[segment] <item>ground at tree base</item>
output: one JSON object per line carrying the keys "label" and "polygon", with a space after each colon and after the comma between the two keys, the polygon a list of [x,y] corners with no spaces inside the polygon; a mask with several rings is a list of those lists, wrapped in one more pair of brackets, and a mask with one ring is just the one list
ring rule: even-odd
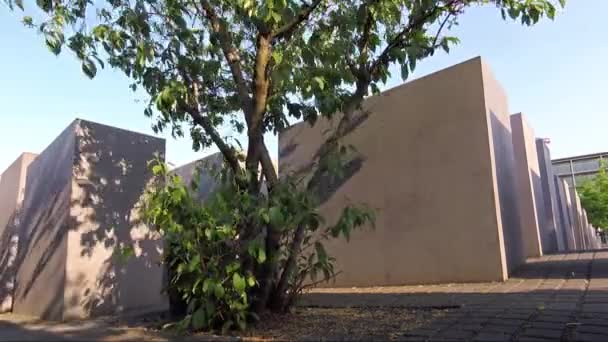
{"label": "ground at tree base", "polygon": [[318,289],[305,295],[295,313],[280,317],[264,317],[257,327],[239,336],[219,336],[204,334],[185,337],[157,330],[163,323],[157,320],[123,320],[104,318],[82,322],[62,323],[39,322],[33,319],[9,314],[0,315],[0,341],[27,340],[31,341],[50,340],[164,341],[173,340],[189,340],[193,341],[216,340],[220,341],[243,340],[253,341],[272,340],[332,341],[338,340],[456,341],[608,341],[608,249],[590,252],[551,255],[531,260],[512,278],[503,283],[458,284],[392,287],[334,289]]}

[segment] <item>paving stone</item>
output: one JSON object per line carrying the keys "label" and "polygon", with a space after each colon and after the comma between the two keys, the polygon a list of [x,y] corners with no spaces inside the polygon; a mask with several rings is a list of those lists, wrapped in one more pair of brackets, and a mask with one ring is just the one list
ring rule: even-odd
{"label": "paving stone", "polygon": [[585,317],[577,319],[579,320],[577,321],[583,325],[594,325],[607,327],[605,328],[608,329],[608,317]]}
{"label": "paving stone", "polygon": [[565,316],[543,315],[541,314],[534,319],[534,322],[544,323],[551,324],[560,324],[564,325],[572,320],[571,315]]}
{"label": "paving stone", "polygon": [[522,335],[524,336],[519,336],[516,340],[516,341],[527,342],[540,342],[553,341],[556,339],[549,338],[535,337],[537,336]]}
{"label": "paving stone", "polygon": [[463,339],[467,340],[472,338],[476,333],[477,332],[471,331],[470,331],[450,329],[450,330],[445,331],[438,334],[432,337],[432,339],[439,338],[439,339],[443,338],[454,339]]}
{"label": "paving stone", "polygon": [[497,341],[495,342],[502,341],[509,341],[512,335],[508,334],[499,333],[491,332],[482,332],[474,337],[472,341],[478,341],[480,342],[485,341],[492,342]]}
{"label": "paving stone", "polygon": [[519,326],[509,326],[491,325],[487,325],[483,327],[483,329],[479,332],[482,333],[487,333],[506,334],[511,335],[515,333],[519,330]]}
{"label": "paving stone", "polygon": [[508,319],[496,318],[489,321],[488,321],[487,325],[506,326],[511,326],[518,327],[522,325],[527,322],[527,320],[521,319]]}
{"label": "paving stone", "polygon": [[598,304],[584,304],[581,311],[586,312],[607,313],[608,313],[608,305],[606,304],[600,303]]}
{"label": "paving stone", "polygon": [[589,342],[604,342],[608,340],[608,335],[604,334],[596,334],[584,333],[580,333],[576,332],[570,340],[572,341]]}
{"label": "paving stone", "polygon": [[562,335],[562,333],[563,329],[544,329],[532,328],[528,328],[523,331],[523,335],[527,336],[538,337],[546,338],[559,339]]}
{"label": "paving stone", "polygon": [[414,329],[403,334],[406,336],[422,336],[427,337],[431,336],[437,332],[437,330],[433,329],[422,328],[418,329]]}
{"label": "paving stone", "polygon": [[565,322],[546,322],[534,321],[529,323],[531,328],[536,329],[561,330],[560,331],[564,329],[566,325]]}
{"label": "paving stone", "polygon": [[608,337],[608,325],[591,325],[585,324],[583,323],[576,328],[576,332],[579,333],[586,333],[603,334]]}

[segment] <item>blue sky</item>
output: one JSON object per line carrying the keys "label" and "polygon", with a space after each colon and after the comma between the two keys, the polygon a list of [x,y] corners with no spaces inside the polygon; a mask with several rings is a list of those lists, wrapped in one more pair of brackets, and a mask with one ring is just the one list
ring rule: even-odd
{"label": "blue sky", "polygon": [[[511,21],[503,22],[498,11],[491,7],[469,9],[452,33],[461,39],[461,44],[453,49],[449,55],[437,54],[419,64],[413,77],[419,77],[478,55],[483,57],[508,93],[511,112],[524,112],[538,136],[551,138],[552,157],[608,151],[608,141],[605,136],[608,125],[608,109],[605,101],[608,96],[608,29],[605,23],[605,15],[608,11],[608,0],[569,0],[566,9],[553,21],[545,21],[529,29]],[[85,77],[75,59],[67,52],[57,57],[48,52],[41,37],[23,27],[18,16],[8,11],[2,4],[0,8],[0,41],[2,48],[0,59],[0,170],[4,170],[22,151],[40,152],[76,117],[87,119],[131,130],[151,133],[151,121],[143,116],[143,105],[128,88],[128,79],[117,71],[109,69],[101,70],[93,81]],[[194,160],[213,151],[192,152],[188,138],[174,140],[167,135],[167,160],[178,165]],[[401,82],[398,72],[385,88],[397,85]],[[276,138],[269,137],[269,148],[276,151]]]}

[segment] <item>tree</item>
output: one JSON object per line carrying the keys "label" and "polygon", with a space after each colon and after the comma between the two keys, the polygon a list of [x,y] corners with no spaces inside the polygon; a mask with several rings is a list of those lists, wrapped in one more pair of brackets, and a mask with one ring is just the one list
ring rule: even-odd
{"label": "tree", "polygon": [[605,163],[602,163],[598,173],[592,178],[583,182],[580,186],[577,187],[581,200],[581,204],[587,212],[589,221],[593,226],[604,230],[608,229],[608,176]]}
{"label": "tree", "polygon": [[[132,88],[142,87],[151,98],[144,112],[146,116],[156,118],[155,131],[170,129],[175,136],[182,136],[188,128],[195,150],[215,145],[221,152],[234,178],[234,184],[227,182],[225,188],[238,194],[235,198],[256,204],[239,208],[247,213],[242,220],[228,221],[237,226],[237,233],[224,234],[226,239],[238,238],[241,251],[262,236],[261,248],[242,259],[242,274],[252,274],[256,284],[245,290],[253,299],[252,311],[260,313],[267,309],[283,311],[290,306],[304,276],[314,271],[300,263],[320,222],[313,211],[322,180],[341,168],[339,161],[352,150],[340,143],[365,96],[378,91],[391,75],[391,65],[400,67],[402,79],[406,80],[419,61],[434,54],[437,49],[448,51],[459,39],[445,34],[468,7],[480,5],[494,5],[503,17],[520,20],[523,25],[533,25],[543,17],[554,18],[558,6],[564,6],[565,0],[458,0],[145,0],[110,0],[93,2],[84,0],[36,0],[44,14],[40,23],[26,15],[22,22],[42,32],[49,50],[58,55],[65,45],[81,60],[83,72],[93,79],[99,66],[109,65],[122,71],[133,80]],[[303,119],[313,124],[318,116],[331,117],[337,112],[338,125],[316,155],[313,168],[305,180],[279,180],[264,140],[264,132],[277,132],[288,126],[288,118]],[[373,215],[359,207],[345,207],[341,220],[323,232],[322,236],[348,236],[350,230],[373,220]],[[245,158],[238,153],[239,143],[219,134],[219,127],[228,127],[234,132],[245,132],[247,139]],[[321,244],[314,243],[313,254],[326,265],[330,264]],[[159,194],[182,193],[183,186],[176,180]],[[172,226],[177,225],[177,216],[156,218]],[[6,0],[9,6],[23,9],[23,0]],[[207,217],[213,213],[195,213],[193,208],[186,216]],[[261,191],[262,181],[268,185],[268,196]],[[299,215],[300,207],[305,207],[308,215]],[[260,249],[264,254],[263,262],[258,258]],[[323,271],[331,273],[331,267],[324,266]]]}

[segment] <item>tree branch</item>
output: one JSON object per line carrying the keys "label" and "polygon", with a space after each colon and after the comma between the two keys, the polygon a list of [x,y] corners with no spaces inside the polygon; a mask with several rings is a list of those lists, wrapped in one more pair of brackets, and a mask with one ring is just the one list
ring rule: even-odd
{"label": "tree branch", "polygon": [[250,116],[251,99],[247,90],[247,85],[243,75],[240,63],[240,57],[237,49],[232,45],[232,41],[229,33],[221,23],[220,19],[208,0],[201,0],[204,15],[209,21],[213,32],[218,35],[222,51],[231,71],[231,73],[236,84],[238,96],[241,103],[246,118]]}
{"label": "tree branch", "polygon": [[188,113],[194,122],[202,127],[206,134],[210,136],[212,141],[214,142],[224,157],[226,161],[235,174],[236,176],[241,169],[237,156],[234,149],[228,145],[214,127],[209,118],[200,114],[199,87],[198,83],[193,80],[180,68],[179,71],[182,77],[187,84],[189,84],[192,89],[192,93],[191,104],[186,104],[184,111]]}
{"label": "tree branch", "polygon": [[365,21],[363,27],[363,31],[360,39],[357,44],[360,53],[361,63],[362,65],[364,61],[364,57],[367,57],[367,49],[369,41],[371,35],[371,31],[374,20],[373,15],[370,8],[373,4],[380,0],[370,0],[362,4],[363,8],[366,12]]}
{"label": "tree branch", "polygon": [[405,42],[405,37],[416,29],[420,29],[426,22],[431,17],[438,14],[437,12],[448,7],[448,10],[462,0],[452,0],[443,6],[434,6],[431,10],[416,18],[410,17],[410,21],[406,27],[401,31],[397,35],[385,48],[375,61],[372,64],[370,70],[370,74],[373,75],[378,71],[379,67],[387,64],[391,61],[389,55],[392,50],[401,46]]}
{"label": "tree branch", "polygon": [[271,39],[279,39],[290,36],[293,31],[295,31],[300,24],[308,19],[311,14],[314,10],[323,0],[314,0],[311,4],[307,4],[303,5],[299,12],[294,19],[290,22],[282,26],[276,31],[271,34]]}

